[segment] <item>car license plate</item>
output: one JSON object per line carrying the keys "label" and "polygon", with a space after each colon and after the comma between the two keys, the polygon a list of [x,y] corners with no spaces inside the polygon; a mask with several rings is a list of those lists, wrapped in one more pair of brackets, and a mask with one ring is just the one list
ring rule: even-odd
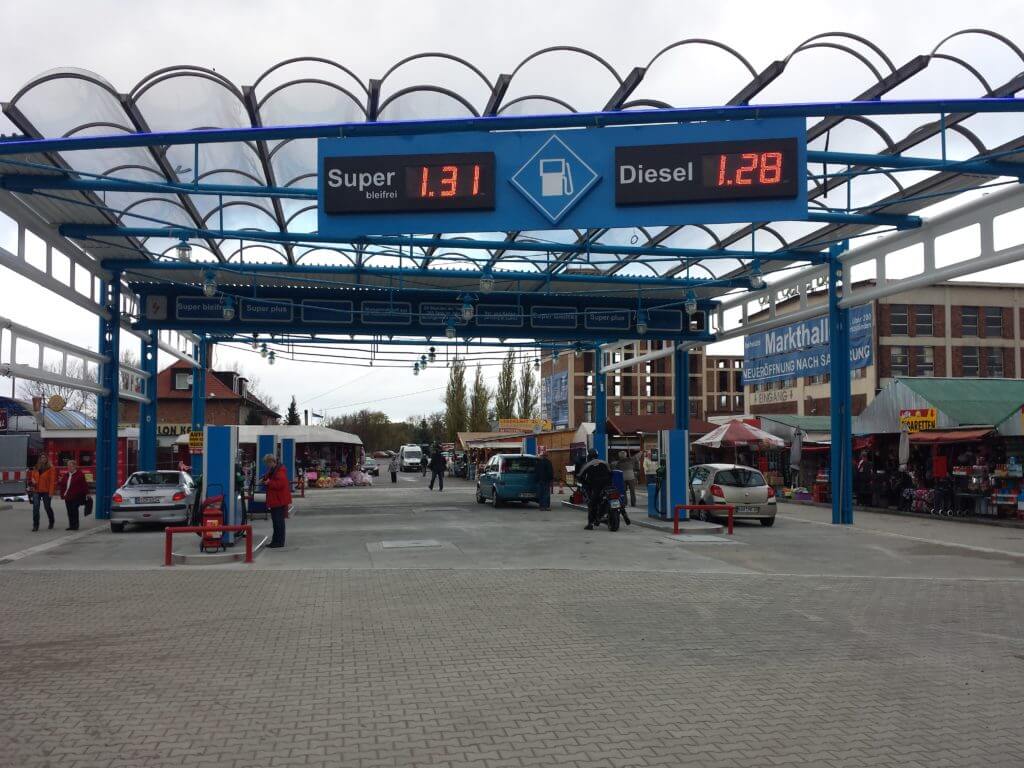
{"label": "car license plate", "polygon": [[740,505],[742,506],[737,506],[736,511],[737,514],[758,514],[758,507],[754,506],[746,505]]}
{"label": "car license plate", "polygon": [[534,494],[526,493],[522,493],[518,495],[521,498],[532,498]]}
{"label": "car license plate", "polygon": [[161,497],[136,497],[136,504],[157,504],[161,502]]}

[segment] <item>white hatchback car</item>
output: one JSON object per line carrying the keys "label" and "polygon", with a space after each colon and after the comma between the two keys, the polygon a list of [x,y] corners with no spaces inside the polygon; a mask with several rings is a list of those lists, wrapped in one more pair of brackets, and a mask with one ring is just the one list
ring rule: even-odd
{"label": "white hatchback car", "polygon": [[126,523],[171,523],[188,524],[196,497],[196,483],[187,472],[169,471],[142,471],[133,473],[127,480],[112,496],[110,524],[112,532],[123,532]]}
{"label": "white hatchback car", "polygon": [[[758,520],[765,528],[774,525],[776,513],[776,497],[774,488],[769,485],[760,471],[750,467],[732,464],[703,464],[691,467],[689,487],[691,504],[727,504],[735,506],[734,519]],[[697,519],[706,520],[723,516],[709,511],[697,511]]]}

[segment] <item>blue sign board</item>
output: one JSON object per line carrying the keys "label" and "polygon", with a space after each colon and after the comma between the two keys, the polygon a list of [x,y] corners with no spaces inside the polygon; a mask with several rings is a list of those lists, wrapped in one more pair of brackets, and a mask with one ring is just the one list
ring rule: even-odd
{"label": "blue sign board", "polygon": [[326,139],[318,141],[319,233],[340,238],[374,234],[459,233],[569,229],[805,219],[807,214],[805,125],[803,119],[777,118],[713,123],[589,128],[557,131],[476,132]]}
{"label": "blue sign board", "polygon": [[551,421],[554,427],[567,426],[569,421],[569,399],[568,372],[560,372],[543,378],[541,385],[541,416]]}
{"label": "blue sign board", "polygon": [[[594,341],[643,336],[636,328],[638,309],[647,314],[647,334],[650,338],[711,341],[704,322],[710,302],[701,302],[702,309],[689,318],[681,309],[655,309],[664,299],[640,300],[630,297],[593,296],[587,293],[525,293],[513,296],[489,296],[476,303],[470,320],[464,319],[462,301],[447,299],[434,291],[405,289],[398,301],[389,290],[375,289],[325,290],[322,295],[309,296],[305,290],[282,287],[266,290],[259,295],[232,295],[229,306],[227,293],[208,298],[187,287],[155,286],[143,293],[143,316],[136,327],[145,328],[205,329],[213,333],[276,333],[284,323],[291,332],[321,333],[334,331],[353,334],[411,334],[431,337],[444,335],[449,324],[454,325],[459,335],[499,338],[523,338],[564,341]],[[235,313],[224,311],[230,306],[239,308]]]}
{"label": "blue sign board", "polygon": [[[744,384],[750,384],[789,379],[801,376],[813,376],[829,372],[830,362],[828,316],[816,318],[745,337],[743,377]],[[850,360],[852,369],[864,368],[872,364],[873,318],[871,304],[866,304],[849,309],[850,333]]]}

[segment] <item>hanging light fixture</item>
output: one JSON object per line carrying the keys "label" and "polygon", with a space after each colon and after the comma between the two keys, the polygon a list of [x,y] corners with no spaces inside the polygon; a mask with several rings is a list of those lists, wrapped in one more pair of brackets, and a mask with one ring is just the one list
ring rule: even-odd
{"label": "hanging light fixture", "polygon": [[489,270],[483,272],[480,277],[479,288],[482,293],[489,293],[494,290],[495,282],[493,274]]}
{"label": "hanging light fixture", "polygon": [[415,362],[413,366],[413,371],[414,375],[418,376],[419,375],[420,367],[418,362]]}
{"label": "hanging light fixture", "polygon": [[428,358],[431,363],[435,362],[436,358],[436,348],[433,346],[431,346],[428,351]]}
{"label": "hanging light fixture", "polygon": [[234,303],[231,296],[226,296],[224,302],[222,313],[225,321],[230,321],[234,319],[235,313]]}
{"label": "hanging light fixture", "polygon": [[260,346],[260,354],[262,358],[267,358],[268,354],[268,348],[266,342],[262,342]]}
{"label": "hanging light fixture", "polygon": [[636,326],[636,330],[639,335],[645,335],[648,330],[648,320],[646,310],[638,310],[637,313]]}
{"label": "hanging light fixture", "polygon": [[217,291],[216,274],[211,270],[204,272],[203,294],[207,297],[213,297]]}
{"label": "hanging light fixture", "polygon": [[275,353],[272,349],[268,354],[268,361],[270,365],[274,365],[275,363],[276,357]]}
{"label": "hanging light fixture", "polygon": [[474,307],[472,301],[472,297],[467,294],[463,296],[463,301],[461,309],[462,320],[468,323],[471,321],[474,315]]}
{"label": "hanging light fixture", "polygon": [[583,349],[581,344],[577,342],[574,346],[574,354],[576,358],[580,358],[583,352]]}
{"label": "hanging light fixture", "polygon": [[258,335],[254,333],[251,344],[252,350],[256,351],[259,347],[258,340]]}
{"label": "hanging light fixture", "polygon": [[752,290],[760,290],[764,288],[766,283],[761,273],[759,266],[755,266],[752,271],[750,277],[750,285]]}
{"label": "hanging light fixture", "polygon": [[538,358],[534,358],[533,365],[533,367],[535,371],[539,371],[541,366],[540,359]]}
{"label": "hanging light fixture", "polygon": [[191,257],[192,249],[186,238],[182,238],[176,247],[177,257],[180,262],[191,262]]}
{"label": "hanging light fixture", "polygon": [[684,303],[684,308],[686,313],[691,316],[696,314],[698,307],[697,298],[693,291],[690,291]]}
{"label": "hanging light fixture", "polygon": [[420,367],[424,369],[428,366],[428,358],[426,354],[420,355],[419,363]]}
{"label": "hanging light fixture", "polygon": [[449,317],[446,324],[445,334],[448,339],[454,339],[456,336],[456,327],[454,318]]}
{"label": "hanging light fixture", "polygon": [[551,355],[551,359],[552,363],[556,363],[559,359],[560,351],[556,348],[552,348]]}

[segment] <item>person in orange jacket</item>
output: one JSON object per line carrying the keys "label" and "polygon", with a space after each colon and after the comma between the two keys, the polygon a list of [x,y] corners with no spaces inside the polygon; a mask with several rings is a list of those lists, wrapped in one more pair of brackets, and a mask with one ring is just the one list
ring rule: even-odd
{"label": "person in orange jacket", "polygon": [[33,524],[32,531],[38,531],[40,520],[40,505],[44,506],[48,519],[48,529],[53,529],[55,521],[54,514],[51,503],[51,498],[56,492],[57,477],[55,469],[46,454],[41,454],[36,465],[29,473],[29,485],[32,491],[32,516]]}
{"label": "person in orange jacket", "polygon": [[273,454],[267,454],[263,459],[266,470],[261,482],[266,488],[266,507],[270,513],[273,527],[273,533],[271,542],[267,548],[279,548],[285,545],[285,518],[288,507],[292,501],[289,482],[286,469]]}

